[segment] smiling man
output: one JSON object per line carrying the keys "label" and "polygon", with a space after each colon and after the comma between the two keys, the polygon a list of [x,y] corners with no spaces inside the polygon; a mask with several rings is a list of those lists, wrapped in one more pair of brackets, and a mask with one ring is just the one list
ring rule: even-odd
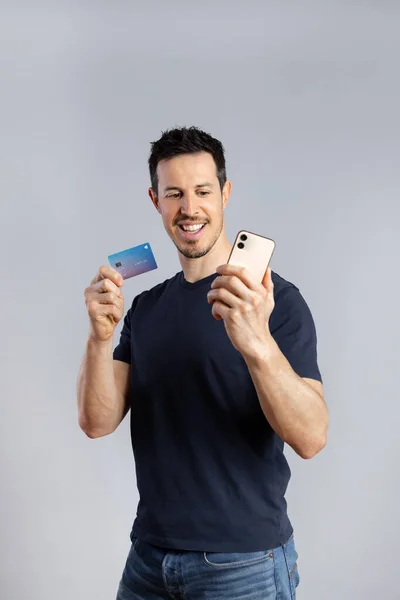
{"label": "smiling man", "polygon": [[113,350],[113,331],[124,313],[121,275],[104,265],[85,292],[90,322],[90,333],[78,383],[79,423],[89,437],[99,437],[113,432],[130,409],[132,443],[140,501],[131,534],[132,543],[118,591],[117,600],[149,599],[225,600],[294,600],[299,579],[293,532],[284,497],[291,474],[283,450],[286,442],[303,458],[312,458],[326,443],[328,417],[317,360],[316,333],[311,313],[297,287],[269,269],[259,285],[248,271],[226,264],[231,248],[224,229],[224,215],[232,185],[227,181],[223,146],[219,141],[196,127],[168,130],[152,145],[149,161],[151,184],[149,196],[161,216],[165,230],[177,248],[182,270],[170,279],[137,296],[126,314],[118,346]]}

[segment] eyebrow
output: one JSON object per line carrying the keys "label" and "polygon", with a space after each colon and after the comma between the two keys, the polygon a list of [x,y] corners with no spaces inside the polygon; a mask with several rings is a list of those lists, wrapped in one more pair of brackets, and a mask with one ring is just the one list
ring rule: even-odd
{"label": "eyebrow", "polygon": [[[183,192],[182,188],[181,188],[177,186],[168,186],[164,188],[164,192],[170,191],[173,190],[177,190],[181,192]],[[202,182],[204,183],[197,184],[195,187],[195,188],[208,187],[212,188],[213,186],[213,184],[209,182]]]}

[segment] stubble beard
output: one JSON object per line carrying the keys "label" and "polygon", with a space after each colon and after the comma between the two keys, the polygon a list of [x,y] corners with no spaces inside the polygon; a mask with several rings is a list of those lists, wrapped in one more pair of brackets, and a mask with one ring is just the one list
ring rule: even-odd
{"label": "stubble beard", "polygon": [[209,253],[217,242],[222,232],[223,226],[223,220],[222,218],[219,227],[211,243],[210,243],[204,248],[199,248],[195,246],[199,243],[196,241],[192,242],[188,241],[186,246],[179,246],[174,240],[174,243],[179,252],[185,257],[191,259],[197,259],[202,257]]}

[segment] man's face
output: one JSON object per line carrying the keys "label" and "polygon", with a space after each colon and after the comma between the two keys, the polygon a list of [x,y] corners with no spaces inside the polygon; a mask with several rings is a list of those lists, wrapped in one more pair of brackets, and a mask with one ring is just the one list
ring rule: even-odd
{"label": "man's face", "polygon": [[223,212],[229,197],[230,185],[227,181],[221,193],[216,168],[212,155],[205,152],[196,154],[185,154],[159,163],[157,168],[158,180],[158,191],[157,196],[151,188],[149,193],[155,206],[162,217],[165,229],[181,254],[188,258],[199,258],[207,254],[213,247],[219,238],[224,227]]}

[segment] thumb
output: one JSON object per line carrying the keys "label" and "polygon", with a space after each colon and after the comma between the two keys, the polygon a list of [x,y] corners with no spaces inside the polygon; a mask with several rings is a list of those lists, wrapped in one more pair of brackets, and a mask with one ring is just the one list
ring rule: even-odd
{"label": "thumb", "polygon": [[273,292],[274,285],[272,279],[271,267],[268,267],[263,278],[262,283],[263,287],[269,292]]}

